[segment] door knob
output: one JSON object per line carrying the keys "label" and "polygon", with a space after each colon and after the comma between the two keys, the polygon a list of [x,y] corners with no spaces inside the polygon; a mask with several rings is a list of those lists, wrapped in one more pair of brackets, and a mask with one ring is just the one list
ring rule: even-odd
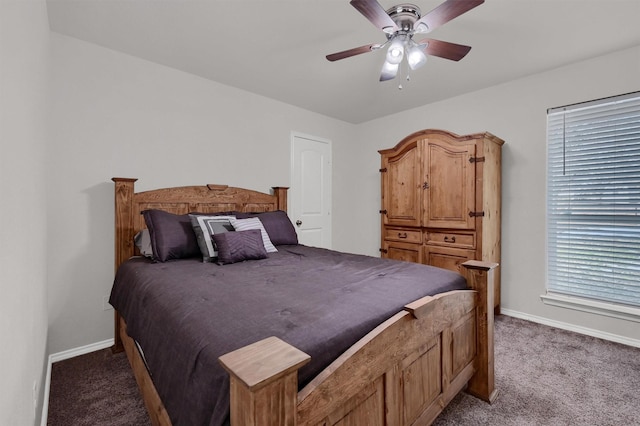
{"label": "door knob", "polygon": [[302,225],[302,221],[301,220],[297,220],[296,223],[296,224],[298,227]]}

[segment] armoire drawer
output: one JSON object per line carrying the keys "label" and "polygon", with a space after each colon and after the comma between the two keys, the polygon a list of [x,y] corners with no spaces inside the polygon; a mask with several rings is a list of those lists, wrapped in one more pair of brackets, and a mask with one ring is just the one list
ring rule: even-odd
{"label": "armoire drawer", "polygon": [[423,262],[430,265],[458,272],[461,272],[461,264],[468,260],[473,260],[475,256],[475,251],[456,248],[439,247],[424,245]]}
{"label": "armoire drawer", "polygon": [[476,245],[475,236],[476,234],[472,232],[470,233],[449,232],[437,231],[425,231],[425,242],[426,244],[465,248],[475,249]]}
{"label": "armoire drawer", "polygon": [[391,241],[395,241],[411,243],[422,243],[422,233],[419,229],[396,228],[390,228],[388,227],[384,229],[383,239]]}
{"label": "armoire drawer", "polygon": [[417,263],[422,263],[422,245],[420,244],[397,242],[386,240],[383,244],[381,251],[381,256],[384,258]]}

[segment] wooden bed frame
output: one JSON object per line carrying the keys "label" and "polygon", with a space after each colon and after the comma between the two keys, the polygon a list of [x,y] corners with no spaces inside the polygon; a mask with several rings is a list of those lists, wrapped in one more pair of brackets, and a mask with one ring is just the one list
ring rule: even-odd
{"label": "wooden bed frame", "polygon": [[[271,337],[222,356],[219,360],[231,376],[231,425],[429,425],[457,393],[464,389],[471,394],[491,403],[498,394],[494,386],[493,305],[493,286],[495,263],[469,261],[464,264],[463,273],[471,290],[454,291],[416,300],[372,331],[349,349],[302,389],[298,391],[297,370],[311,359],[308,355],[276,337]],[[114,178],[115,186],[115,268],[136,253],[133,241],[134,234],[145,227],[141,211],[153,208],[180,214],[191,212],[251,211],[287,210],[287,188],[273,187],[273,194],[217,185],[168,188],[136,193],[133,184],[138,179]],[[152,423],[156,425],[170,425],[171,421],[157,392],[134,341],[127,335],[125,322],[116,311],[114,352],[125,350],[140,389]]]}

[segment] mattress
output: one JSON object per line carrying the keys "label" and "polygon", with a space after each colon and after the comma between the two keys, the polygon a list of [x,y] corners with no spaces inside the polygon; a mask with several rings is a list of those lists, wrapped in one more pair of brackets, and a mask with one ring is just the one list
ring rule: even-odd
{"label": "mattress", "polygon": [[156,264],[144,258],[131,258],[118,269],[109,301],[127,322],[127,332],[142,348],[155,386],[174,425],[221,425],[229,420],[229,377],[217,360],[221,355],[270,336],[276,336],[310,355],[312,360],[299,370],[299,383],[302,387],[357,341],[378,325],[399,311],[408,303],[428,295],[466,288],[465,279],[457,273],[425,265],[344,253],[301,245],[281,246],[266,259],[223,265],[204,263],[199,259],[185,259]]}

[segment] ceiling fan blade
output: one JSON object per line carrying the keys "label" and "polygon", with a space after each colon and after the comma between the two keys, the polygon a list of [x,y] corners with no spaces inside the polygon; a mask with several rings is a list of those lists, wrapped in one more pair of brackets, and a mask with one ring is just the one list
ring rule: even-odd
{"label": "ceiling fan blade", "polygon": [[330,61],[334,61],[339,60],[353,56],[369,52],[381,46],[378,44],[370,44],[366,45],[327,55],[326,58]]}
{"label": "ceiling fan blade", "polygon": [[392,33],[399,29],[394,21],[389,16],[381,5],[375,0],[351,0],[350,4],[355,8],[379,29],[387,33]]}
{"label": "ceiling fan blade", "polygon": [[465,57],[467,53],[471,50],[472,47],[428,38],[417,43],[420,45],[429,43],[424,49],[424,52],[429,55],[436,56],[454,61],[458,61]]}
{"label": "ceiling fan blade", "polygon": [[385,61],[382,68],[380,77],[380,81],[385,81],[390,80],[395,78],[398,72],[400,64],[392,64],[386,61]]}
{"label": "ceiling fan blade", "polygon": [[482,0],[448,0],[426,14],[414,24],[414,28],[419,32],[429,32],[485,2]]}

